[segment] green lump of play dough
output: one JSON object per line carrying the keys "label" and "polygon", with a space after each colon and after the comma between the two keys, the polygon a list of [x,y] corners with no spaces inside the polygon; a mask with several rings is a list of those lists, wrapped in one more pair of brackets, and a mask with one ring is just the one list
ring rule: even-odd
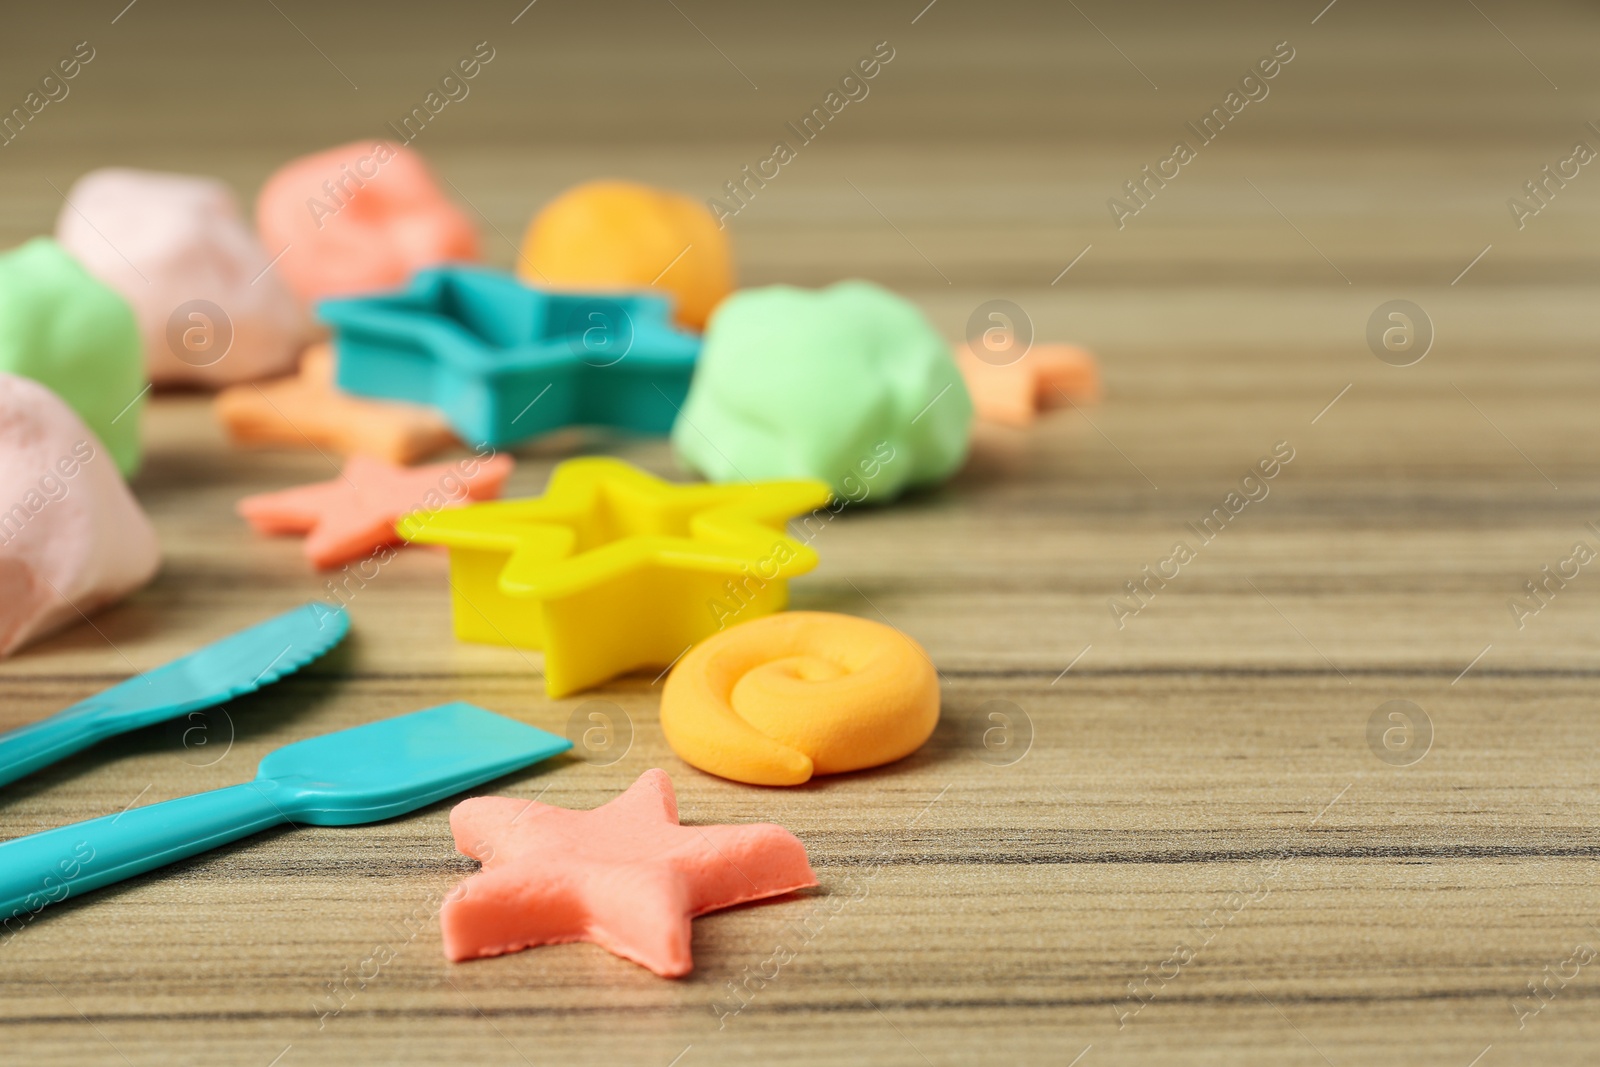
{"label": "green lump of play dough", "polygon": [[828,483],[840,497],[853,501],[893,499],[908,488],[941,481],[957,470],[967,452],[973,406],[948,346],[914,305],[874,284],[848,280],[818,291],[778,286],[738,291],[719,305],[709,324],[689,394],[671,437],[681,459],[715,482],[814,478]]}
{"label": "green lump of play dough", "polygon": [[82,266],[50,238],[37,238],[0,256],[0,370],[40,381],[63,399],[98,436],[121,471],[129,475],[139,464],[139,411],[145,379],[142,345],[133,312],[119,295],[86,272]]}

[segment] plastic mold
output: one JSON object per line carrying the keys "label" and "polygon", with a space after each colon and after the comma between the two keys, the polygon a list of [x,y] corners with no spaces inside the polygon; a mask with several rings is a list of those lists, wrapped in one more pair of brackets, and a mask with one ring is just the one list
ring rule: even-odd
{"label": "plastic mold", "polygon": [[460,640],[542,649],[547,693],[561,697],[630,670],[670,665],[692,645],[730,624],[781,610],[787,602],[787,579],[812,569],[818,560],[814,550],[783,533],[787,519],[822,506],[830,494],[824,483],[806,480],[736,485],[672,485],[611,457],[573,459],[557,466],[544,497],[411,514],[396,524],[406,540],[449,546],[453,625]]}
{"label": "plastic mold", "polygon": [[669,433],[684,400],[700,347],[699,337],[672,326],[670,301],[656,295],[549,292],[528,287],[508,274],[463,265],[425,269],[402,291],[323,301],[318,315],[336,330],[337,386],[357,395],[427,403],[439,409],[464,441],[499,447],[570,425],[600,425],[646,434]]}

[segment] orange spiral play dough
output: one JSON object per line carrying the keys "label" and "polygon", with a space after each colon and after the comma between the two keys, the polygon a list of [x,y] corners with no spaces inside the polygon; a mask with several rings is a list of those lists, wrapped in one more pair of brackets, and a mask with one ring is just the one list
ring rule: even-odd
{"label": "orange spiral play dough", "polygon": [[669,675],[662,697],[661,720],[666,739],[677,754],[691,765],[725,778],[759,785],[797,785],[817,774],[833,774],[876,766],[903,758],[925,743],[939,719],[939,677],[920,646],[908,636],[887,626],[852,616],[817,612],[791,612],[754,619],[713,635],[688,652]]}

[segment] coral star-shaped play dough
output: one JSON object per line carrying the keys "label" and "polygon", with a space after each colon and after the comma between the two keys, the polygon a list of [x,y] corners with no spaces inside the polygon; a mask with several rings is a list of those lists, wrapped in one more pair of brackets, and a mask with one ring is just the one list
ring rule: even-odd
{"label": "coral star-shaped play dough", "polygon": [[453,621],[458,639],[544,649],[546,692],[560,697],[636,668],[669,665],[699,640],[727,625],[782,609],[787,599],[787,579],[815,567],[815,551],[782,533],[787,519],[826,504],[830,490],[818,481],[672,485],[611,457],[568,460],[556,468],[545,496],[407,517],[397,527],[407,540],[450,546]]}
{"label": "coral star-shaped play dough", "polygon": [[980,420],[1020,427],[1029,426],[1039,413],[1069,405],[1100,400],[1103,390],[1099,368],[1094,356],[1086,350],[1072,345],[1042,343],[1033,345],[1018,359],[1003,353],[994,363],[978,353],[970,345],[959,350],[957,360]]}
{"label": "coral star-shaped play dough", "polygon": [[497,496],[514,463],[508,456],[496,454],[485,459],[475,457],[455,463],[403,469],[361,454],[350,459],[337,479],[249,497],[238,502],[237,512],[263,534],[307,534],[303,552],[318,568],[328,568],[365,557],[379,548],[401,542],[395,530],[395,520],[420,508],[443,508]]}
{"label": "coral star-shaped play dough", "polygon": [[692,971],[691,919],[708,912],[817,885],[801,841],[775,824],[680,826],[673,785],[665,772],[652,768],[620,796],[592,811],[576,811],[512,797],[477,797],[455,806],[449,819],[458,851],[482,862],[483,870],[457,886],[445,899],[440,912],[444,951],[452,961],[499,955],[538,945],[588,941],[665,977],[680,977]]}

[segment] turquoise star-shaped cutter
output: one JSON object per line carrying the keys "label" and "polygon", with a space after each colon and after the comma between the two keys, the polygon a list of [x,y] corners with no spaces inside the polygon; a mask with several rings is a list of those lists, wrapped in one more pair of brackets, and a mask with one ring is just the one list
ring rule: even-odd
{"label": "turquoise star-shaped cutter", "polygon": [[465,441],[499,447],[570,425],[600,425],[648,434],[668,433],[685,398],[700,345],[700,337],[672,326],[670,300],[653,294],[556,292],[531,288],[505,272],[451,264],[420,271],[405,290],[321,301],[317,314],[335,330],[338,387],[352,394],[422,403],[437,407]]}

